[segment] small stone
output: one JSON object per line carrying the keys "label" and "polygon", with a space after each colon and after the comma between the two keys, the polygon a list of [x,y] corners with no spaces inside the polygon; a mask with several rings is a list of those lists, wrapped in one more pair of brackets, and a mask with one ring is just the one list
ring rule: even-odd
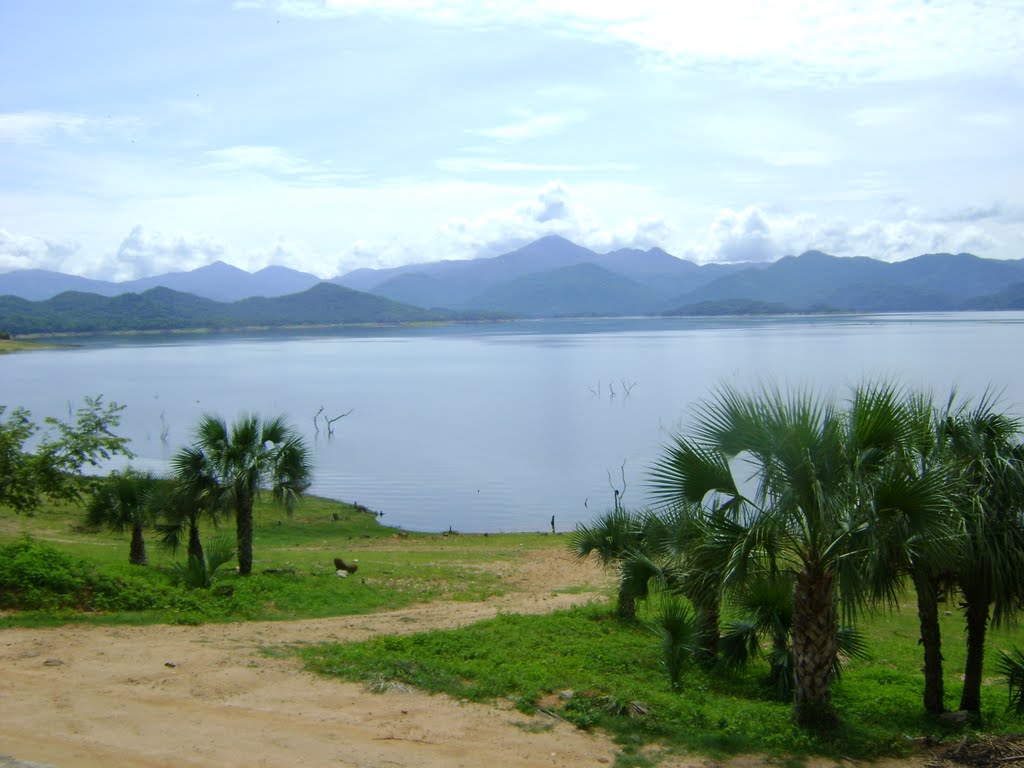
{"label": "small stone", "polygon": [[54,667],[62,665],[65,663],[61,660],[52,658],[44,661],[44,666]]}
{"label": "small stone", "polygon": [[341,578],[347,578],[349,574],[346,570],[342,570],[341,569],[337,570],[336,575]]}
{"label": "small stone", "polygon": [[170,668],[176,668],[177,664],[175,662],[171,661],[166,661],[168,662],[165,662],[164,666]]}
{"label": "small stone", "polygon": [[607,764],[611,762],[609,758],[603,757],[599,757],[598,759],[597,757],[597,762],[604,764]]}
{"label": "small stone", "polygon": [[569,701],[573,699],[576,693],[572,690],[563,690],[558,693],[558,698],[563,701]]}

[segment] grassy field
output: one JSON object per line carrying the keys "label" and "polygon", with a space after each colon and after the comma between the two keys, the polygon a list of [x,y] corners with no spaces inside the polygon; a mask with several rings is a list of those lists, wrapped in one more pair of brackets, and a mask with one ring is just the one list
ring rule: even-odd
{"label": "grassy field", "polygon": [[[74,557],[85,559],[101,573],[124,582],[127,590],[156,594],[154,607],[128,612],[117,610],[82,612],[56,608],[0,615],[0,627],[65,623],[193,623],[213,621],[297,619],[363,613],[438,599],[480,600],[503,593],[508,587],[490,565],[510,558],[528,548],[563,546],[564,539],[537,534],[476,536],[410,533],[380,525],[374,514],[343,503],[307,497],[291,517],[267,502],[256,505],[254,574],[242,579],[229,566],[218,573],[217,590],[188,590],[172,586],[173,565],[186,559],[183,551],[173,554],[160,548],[154,532],[148,535],[149,568],[128,565],[128,534],[86,531],[81,527],[82,513],[72,506],[46,506],[30,517],[0,509],[0,547],[28,535]],[[335,556],[358,565],[359,570],[348,579],[337,578],[333,562]],[[233,536],[233,521],[224,521],[219,531]],[[219,532],[210,528],[204,539]]]}
{"label": "grassy field", "polygon": [[[309,669],[384,690],[396,682],[475,701],[509,700],[523,711],[538,713],[537,728],[558,717],[584,728],[604,728],[623,745],[622,765],[646,765],[651,747],[721,756],[745,753],[867,758],[911,754],[923,736],[949,741],[963,734],[924,714],[921,704],[921,655],[912,593],[898,610],[870,613],[861,624],[871,655],[850,662],[833,691],[842,724],[828,733],[809,733],[793,725],[789,704],[775,700],[765,681],[768,666],[760,661],[742,673],[688,667],[678,692],[671,689],[662,664],[659,638],[645,625],[646,605],[637,623],[616,620],[611,602],[539,616],[507,615],[457,630],[379,637],[364,643],[307,645],[270,652],[301,654]],[[162,551],[151,533],[149,567],[129,566],[127,535],[82,530],[80,509],[51,505],[28,517],[0,509],[0,548],[31,538],[85,563],[143,609],[126,611],[116,599],[108,609],[80,611],[58,606],[0,614],[0,627],[54,625],[64,623],[199,623],[212,621],[279,620],[366,613],[434,600],[481,600],[524,587],[503,577],[502,563],[520,563],[533,552],[565,548],[567,538],[540,534],[472,535],[417,534],[383,526],[372,513],[340,503],[311,497],[290,517],[267,503],[257,506],[254,575],[243,579],[228,567],[211,590],[189,590],[172,584],[173,566],[185,557]],[[1006,712],[1007,690],[996,669],[996,650],[1024,646],[1024,631],[1013,626],[990,632],[983,695],[984,732],[1005,733],[1021,730],[1021,723]],[[963,621],[956,604],[950,603],[942,616],[948,706],[956,707],[964,658]],[[359,563],[359,571],[345,580],[334,574],[333,557]]]}
{"label": "grassy field", "polygon": [[[924,737],[945,742],[962,738],[965,733],[925,714],[920,701],[923,683],[916,619],[910,607],[869,616],[863,627],[869,639],[870,657],[850,664],[834,688],[834,701],[842,722],[836,729],[818,734],[801,729],[793,723],[791,705],[775,700],[766,681],[768,669],[762,662],[740,672],[689,666],[679,691],[672,691],[663,668],[658,638],[641,622],[622,623],[605,604],[540,616],[504,616],[466,628],[400,637],[382,637],[358,644],[326,644],[298,649],[308,668],[319,673],[367,683],[373,690],[396,682],[475,701],[511,700],[520,710],[562,718],[584,728],[600,727],[612,734],[628,751],[654,743],[671,752],[694,752],[720,757],[754,752],[780,756],[809,755],[866,759],[914,754]],[[1015,629],[994,631],[990,640],[983,699],[984,722],[977,729],[986,733],[1020,733],[1022,723],[1006,711],[1007,691],[994,668],[994,650],[1024,643],[1024,633]],[[964,657],[962,620],[952,611],[943,620],[948,705],[955,707]]]}

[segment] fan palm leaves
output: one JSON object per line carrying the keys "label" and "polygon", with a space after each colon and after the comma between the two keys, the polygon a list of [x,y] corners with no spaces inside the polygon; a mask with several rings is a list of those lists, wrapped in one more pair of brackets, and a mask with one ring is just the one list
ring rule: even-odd
{"label": "fan palm leaves", "polygon": [[253,506],[261,491],[269,487],[274,499],[290,510],[310,484],[312,469],[310,454],[305,442],[281,417],[265,420],[256,415],[243,415],[230,426],[218,416],[207,414],[202,417],[195,431],[195,442],[178,453],[172,462],[176,478],[185,496],[210,509],[229,509],[235,515],[239,571],[243,575],[251,574],[253,558]]}
{"label": "fan palm leaves", "polygon": [[119,532],[128,530],[132,533],[129,553],[129,563],[143,565],[148,563],[143,529],[152,521],[154,514],[151,498],[159,480],[150,473],[139,472],[130,468],[122,472],[113,473],[96,487],[86,506],[86,522],[92,526],[104,526]]}
{"label": "fan palm leaves", "polygon": [[652,493],[661,506],[692,510],[689,516],[710,520],[712,534],[695,547],[698,552],[712,550],[723,588],[734,587],[767,573],[791,578],[793,597],[791,640],[795,715],[804,724],[829,723],[834,717],[829,694],[839,648],[839,611],[853,617],[870,594],[864,566],[874,523],[908,515],[924,523],[928,511],[910,507],[921,502],[891,468],[914,425],[898,387],[884,382],[856,388],[846,409],[808,391],[783,392],[769,387],[751,395],[725,387],[698,406],[691,438],[676,437],[651,472]]}
{"label": "fan palm leaves", "polygon": [[569,539],[569,547],[579,559],[594,555],[603,566],[619,568],[619,581],[617,605],[617,613],[620,618],[633,619],[636,614],[636,601],[647,596],[649,579],[656,569],[648,559],[636,556],[641,550],[646,537],[647,515],[616,505],[615,509],[604,513],[588,524],[579,524]]}
{"label": "fan palm leaves", "polygon": [[979,713],[985,640],[988,624],[1007,621],[1019,610],[1024,594],[1024,446],[1021,442],[1022,426],[1019,420],[997,410],[994,398],[986,394],[973,409],[964,408],[949,416],[944,432],[957,466],[956,499],[964,533],[955,575],[961,595],[967,633],[967,653],[960,709]]}

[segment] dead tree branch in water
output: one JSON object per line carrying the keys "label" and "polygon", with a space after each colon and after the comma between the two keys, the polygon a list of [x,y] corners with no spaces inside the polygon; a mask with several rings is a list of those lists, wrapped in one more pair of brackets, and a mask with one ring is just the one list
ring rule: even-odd
{"label": "dead tree branch in water", "polygon": [[622,483],[621,491],[616,487],[612,480],[610,469],[608,472],[608,482],[613,491],[614,499],[615,511],[619,513],[622,509],[622,499],[626,491],[625,468],[626,461],[625,459],[620,467],[620,471]]}
{"label": "dead tree branch in water", "polygon": [[350,409],[349,411],[338,416],[332,419],[325,416],[325,421],[327,422],[328,434],[328,438],[333,437],[334,431],[333,426],[335,422],[347,416],[352,413],[354,409]]}

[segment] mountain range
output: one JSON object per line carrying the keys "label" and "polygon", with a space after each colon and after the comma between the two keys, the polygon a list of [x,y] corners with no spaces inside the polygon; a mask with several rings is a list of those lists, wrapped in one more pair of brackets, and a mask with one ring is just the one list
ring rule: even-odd
{"label": "mountain range", "polygon": [[[557,236],[549,236],[497,257],[415,264],[389,269],[359,269],[324,282],[314,275],[282,267],[268,267],[252,274],[219,261],[195,270],[114,283],[41,270],[20,270],[0,275],[0,329],[18,332],[30,304],[47,304],[41,311],[52,320],[63,313],[70,324],[69,303],[87,317],[133,307],[128,313],[141,323],[150,311],[164,323],[187,323],[176,327],[223,327],[227,324],[261,325],[357,322],[368,322],[489,316],[554,317],[558,316],[692,314],[749,314],[784,312],[874,312],[976,309],[1024,309],[1024,260],[991,260],[968,254],[927,254],[894,264],[865,257],[839,258],[814,250],[769,264],[694,264],[658,249],[622,249],[600,254]],[[119,300],[105,305],[96,301],[101,297]]]}

